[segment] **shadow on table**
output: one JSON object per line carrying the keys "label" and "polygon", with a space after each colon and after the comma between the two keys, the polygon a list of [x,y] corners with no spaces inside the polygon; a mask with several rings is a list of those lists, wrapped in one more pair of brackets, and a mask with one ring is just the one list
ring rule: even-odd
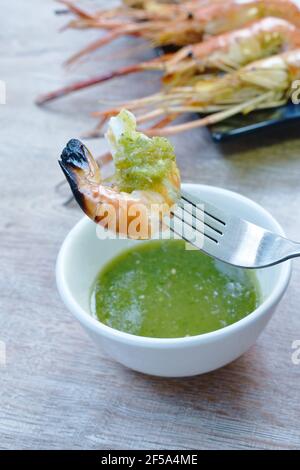
{"label": "shadow on table", "polygon": [[147,388],[151,388],[154,395],[158,395],[158,400],[165,396],[172,397],[179,405],[203,409],[206,404],[215,408],[218,412],[225,413],[223,406],[232,407],[239,407],[240,402],[244,399],[244,395],[249,395],[249,392],[259,388],[259,384],[263,378],[268,376],[268,372],[264,367],[264,362],[261,356],[259,348],[253,347],[250,351],[245,354],[235,361],[224,367],[215,371],[205,374],[193,377],[174,379],[152,377],[135,373],[135,380],[143,380],[147,381]]}

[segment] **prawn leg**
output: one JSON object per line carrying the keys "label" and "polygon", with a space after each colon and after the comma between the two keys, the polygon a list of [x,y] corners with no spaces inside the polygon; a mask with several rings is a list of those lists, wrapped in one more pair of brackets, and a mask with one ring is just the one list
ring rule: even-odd
{"label": "prawn leg", "polygon": [[[248,113],[256,109],[262,109],[279,106],[288,101],[292,91],[292,83],[300,78],[300,49],[296,49],[285,53],[252,63],[234,74],[230,75],[224,79],[218,79],[213,83],[208,96],[208,88],[202,90],[202,84],[196,86],[193,92],[188,91],[182,94],[181,104],[175,109],[179,113],[183,113],[187,111],[186,104],[189,95],[193,96],[193,101],[190,111],[201,111],[201,104],[205,112],[204,103],[200,101],[203,96],[203,92],[206,93],[206,105],[225,106],[224,110],[211,115],[204,118],[178,125],[148,131],[148,135],[153,135],[154,131],[158,135],[169,136],[192,129],[209,125],[222,121],[232,116],[241,112]],[[165,114],[174,113],[175,108],[170,106],[162,110]]]}
{"label": "prawn leg", "polygon": [[144,63],[133,65],[126,66],[117,70],[119,71],[110,72],[85,80],[79,81],[70,85],[61,88],[52,92],[44,94],[37,98],[36,103],[37,104],[41,105],[59,98],[89,87],[100,84],[115,78],[124,76],[139,72],[150,70],[164,70],[163,58],[159,58]]}

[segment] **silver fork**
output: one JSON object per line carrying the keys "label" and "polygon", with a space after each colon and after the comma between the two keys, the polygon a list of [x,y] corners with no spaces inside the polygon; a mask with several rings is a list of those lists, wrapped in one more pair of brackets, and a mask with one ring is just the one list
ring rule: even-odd
{"label": "silver fork", "polygon": [[278,264],[292,258],[300,256],[300,243],[296,243],[254,224],[222,211],[210,204],[194,197],[182,190],[180,201],[172,213],[173,217],[166,222],[173,233],[213,257],[237,267],[252,268],[262,268]]}

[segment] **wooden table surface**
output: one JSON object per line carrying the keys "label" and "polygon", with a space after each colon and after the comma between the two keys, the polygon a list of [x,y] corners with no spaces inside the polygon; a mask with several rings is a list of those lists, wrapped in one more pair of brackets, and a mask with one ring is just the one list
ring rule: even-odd
{"label": "wooden table surface", "polygon": [[[300,338],[300,261],[295,261],[291,286],[275,315],[255,346],[241,358],[223,369],[190,379],[163,379],[146,376],[130,371],[101,354],[64,306],[57,293],[54,273],[56,257],[63,238],[82,215],[77,206],[63,207],[65,194],[54,189],[62,178],[57,159],[66,141],[93,127],[94,121],[88,113],[101,107],[96,100],[110,98],[116,100],[140,95],[157,89],[159,79],[150,74],[128,78],[88,90],[40,109],[33,104],[36,95],[73,80],[151,55],[133,40],[121,41],[103,50],[75,68],[66,71],[60,65],[68,56],[98,35],[95,31],[57,32],[66,21],[66,16],[54,16],[54,9],[62,7],[49,0],[12,0],[1,5],[2,27],[0,31],[0,78],[7,84],[7,104],[0,106],[1,209],[0,278],[0,341],[6,345],[6,366],[0,366],[0,449],[300,449],[300,366],[292,363],[292,343]],[[183,181],[211,184],[238,191],[260,203],[277,218],[291,238],[300,239],[300,134],[295,126],[288,131],[256,135],[222,146],[213,143],[207,130],[196,130],[173,138]],[[99,154],[106,144],[99,138],[88,144]]]}

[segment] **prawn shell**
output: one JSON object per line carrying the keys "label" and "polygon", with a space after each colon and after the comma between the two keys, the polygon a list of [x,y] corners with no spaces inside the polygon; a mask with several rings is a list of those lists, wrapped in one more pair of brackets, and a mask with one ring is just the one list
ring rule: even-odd
{"label": "prawn shell", "polygon": [[129,225],[136,219],[136,213],[130,214],[130,209],[136,205],[140,205],[141,213],[147,221],[147,229],[136,237],[140,239],[149,238],[149,234],[153,233],[152,229],[151,212],[151,204],[159,205],[164,214],[172,207],[179,196],[180,190],[180,178],[178,169],[174,161],[172,163],[170,173],[166,179],[151,190],[136,190],[131,193],[120,192],[116,186],[108,186],[101,184],[101,179],[99,167],[87,148],[78,140],[72,139],[67,145],[63,151],[59,163],[64,173],[77,202],[86,215],[95,222],[107,228],[105,224],[108,219],[106,213],[110,214],[110,208],[114,208],[117,216],[114,230],[135,239],[128,230]]}
{"label": "prawn shell", "polygon": [[[71,139],[67,144],[61,155],[61,160],[59,160],[59,164],[68,182],[73,193],[74,197],[81,208],[89,217],[91,208],[88,200],[93,199],[93,187],[96,188],[100,182],[100,169],[87,148],[78,139]],[[82,184],[84,180],[86,184]]]}

